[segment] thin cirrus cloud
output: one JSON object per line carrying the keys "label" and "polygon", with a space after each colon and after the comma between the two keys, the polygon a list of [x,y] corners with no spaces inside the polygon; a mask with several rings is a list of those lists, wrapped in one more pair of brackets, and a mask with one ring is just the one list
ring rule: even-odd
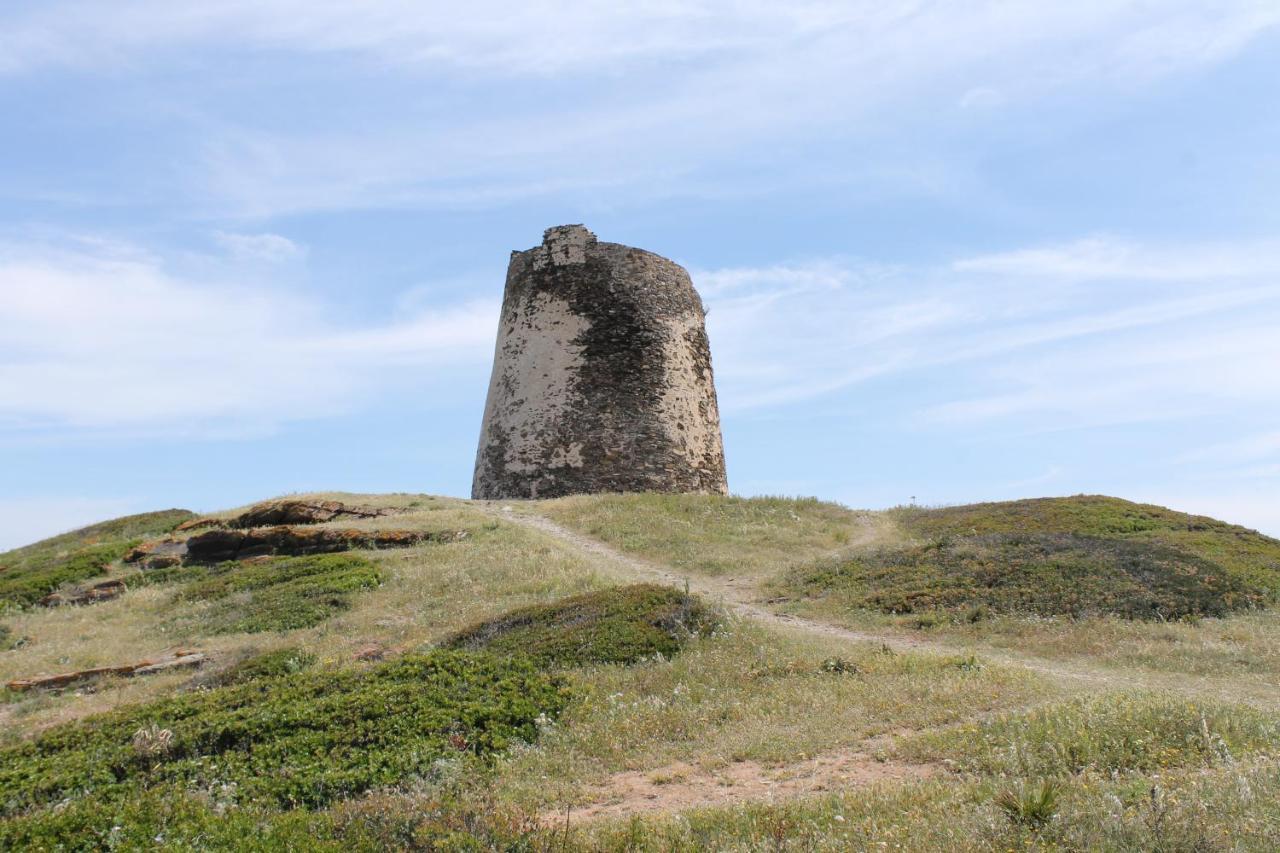
{"label": "thin cirrus cloud", "polygon": [[[757,167],[782,140],[793,144],[873,137],[925,115],[945,125],[940,105],[962,104],[993,109],[1080,86],[1135,87],[1171,74],[1224,61],[1280,22],[1280,6],[1248,0],[1229,0],[1209,10],[1191,0],[1150,3],[1126,2],[925,4],[812,0],[784,4],[719,0],[635,4],[478,2],[442,14],[429,5],[392,0],[353,4],[331,0],[211,0],[197,5],[142,0],[113,3],[53,2],[0,13],[0,74],[30,75],[51,67],[143,77],[201,51],[235,50],[289,63],[279,82],[254,76],[253,88],[280,86],[278,102],[306,102],[317,84],[298,68],[327,69],[342,61],[379,69],[378,78],[408,89],[372,85],[358,94],[359,121],[343,110],[291,124],[287,105],[267,115],[203,92],[158,99],[183,104],[165,123],[186,129],[168,137],[188,205],[218,214],[261,217],[297,212],[390,206],[481,207],[567,192],[602,191],[633,197],[681,192],[714,181],[714,168],[740,152]],[[423,78],[445,79],[469,95],[446,106],[417,105]],[[884,153],[866,172],[880,176],[892,167]],[[155,113],[155,93],[137,108],[141,117]],[[758,180],[768,181],[769,169],[753,168]]]}
{"label": "thin cirrus cloud", "polygon": [[[491,344],[496,301],[477,300],[424,311],[380,325],[355,326],[342,322],[317,301],[276,288],[191,280],[168,272],[165,260],[134,248],[89,243],[54,251],[0,248],[0,422],[19,432],[147,431],[196,436],[268,428],[275,423],[341,413],[406,375],[396,369],[421,368],[419,382],[444,374],[429,369],[478,360]],[[224,274],[234,281],[234,264]]]}
{"label": "thin cirrus cloud", "polygon": [[[1257,244],[1164,248],[1096,238],[1061,246],[1024,249],[933,266],[893,266],[836,258],[760,267],[692,271],[706,301],[723,407],[727,414],[789,406],[811,400],[840,400],[849,389],[887,376],[908,376],[924,401],[922,410],[896,414],[917,427],[955,428],[987,422],[1064,426],[1183,417],[1228,404],[1242,411],[1265,411],[1280,399],[1280,377],[1253,367],[1280,362],[1280,285]],[[11,432],[32,424],[84,431],[158,427],[185,429],[194,421],[223,431],[350,411],[379,398],[407,375],[439,382],[461,364],[482,371],[491,347],[498,297],[423,306],[414,301],[396,321],[355,325],[340,321],[326,305],[295,290],[227,284],[244,262],[231,250],[222,276],[195,280],[173,273],[164,259],[132,247],[89,243],[58,251],[0,250],[0,422]]]}
{"label": "thin cirrus cloud", "polygon": [[[904,373],[931,399],[917,415],[916,425],[954,428],[1001,421],[1056,428],[1196,416],[1231,406],[1247,412],[1275,409],[1280,396],[1280,376],[1258,366],[1280,363],[1280,340],[1273,331],[1280,320],[1280,263],[1257,243],[1164,248],[1097,238],[1061,245],[958,260],[938,268],[879,267],[849,262],[710,271],[694,275],[706,291],[724,407],[731,412],[826,396],[873,378]],[[978,389],[969,396],[955,397],[956,386]],[[949,379],[930,381],[945,372]]]}

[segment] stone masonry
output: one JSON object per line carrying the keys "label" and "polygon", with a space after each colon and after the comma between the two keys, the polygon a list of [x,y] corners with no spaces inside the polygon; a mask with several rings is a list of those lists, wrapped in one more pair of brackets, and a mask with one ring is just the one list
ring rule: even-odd
{"label": "stone masonry", "polygon": [[548,228],[539,247],[511,254],[493,366],[476,461],[472,495],[478,499],[546,498],[580,493],[653,491],[727,493],[720,426],[703,305],[684,268],[656,254],[619,244],[599,242],[582,224]]}

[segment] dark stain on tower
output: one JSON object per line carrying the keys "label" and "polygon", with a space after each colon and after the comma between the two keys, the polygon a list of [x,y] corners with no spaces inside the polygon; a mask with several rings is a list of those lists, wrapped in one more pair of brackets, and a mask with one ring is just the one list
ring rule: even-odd
{"label": "dark stain on tower", "polygon": [[581,493],[649,491],[727,493],[724,457],[703,305],[685,269],[661,256],[624,245],[600,242],[581,224],[547,229],[541,246],[511,255],[473,483],[473,499],[546,498]]}

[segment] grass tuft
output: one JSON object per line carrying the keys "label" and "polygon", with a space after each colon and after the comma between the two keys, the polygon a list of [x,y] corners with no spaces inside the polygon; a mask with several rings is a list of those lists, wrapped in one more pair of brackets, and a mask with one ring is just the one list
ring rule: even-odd
{"label": "grass tuft", "polygon": [[1047,779],[1035,784],[1025,783],[1000,791],[994,799],[994,803],[1005,815],[1011,823],[1033,829],[1041,829],[1057,816],[1061,786],[1060,781],[1053,779]]}

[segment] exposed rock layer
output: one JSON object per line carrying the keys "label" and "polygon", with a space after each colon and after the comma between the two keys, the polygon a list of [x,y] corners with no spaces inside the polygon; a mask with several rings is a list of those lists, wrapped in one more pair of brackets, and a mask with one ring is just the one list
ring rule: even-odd
{"label": "exposed rock layer", "polygon": [[541,246],[511,255],[493,367],[473,481],[473,498],[546,498],[578,493],[653,491],[727,493],[720,425],[702,303],[683,267],[655,254],[623,245],[599,242],[584,226],[572,225],[548,229]]}
{"label": "exposed rock layer", "polygon": [[302,555],[337,552],[360,548],[382,548],[407,547],[427,542],[446,542],[466,538],[466,531],[422,531],[406,530],[376,531],[323,528],[308,529],[281,526],[248,530],[212,530],[192,536],[186,543],[187,548],[183,562],[187,564],[209,564],[269,555]]}

